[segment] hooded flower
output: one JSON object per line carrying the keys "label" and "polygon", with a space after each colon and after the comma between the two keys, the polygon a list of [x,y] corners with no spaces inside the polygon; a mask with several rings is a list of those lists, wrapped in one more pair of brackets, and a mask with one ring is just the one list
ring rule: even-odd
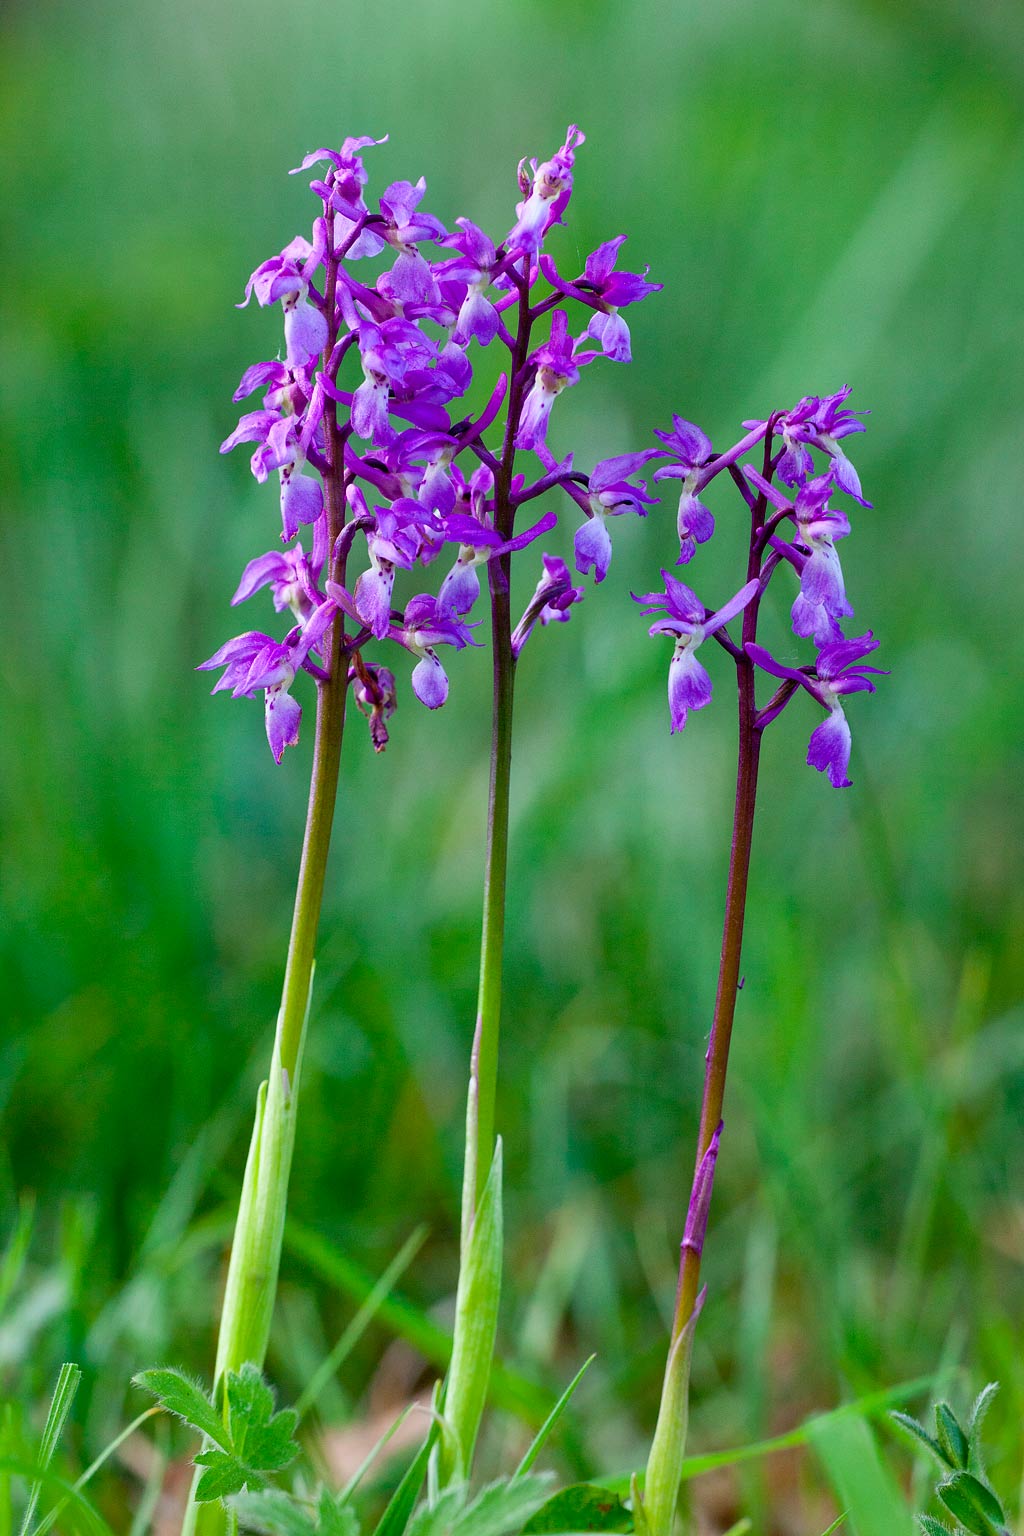
{"label": "hooded flower", "polygon": [[575,345],[579,347],[588,339],[596,341],[609,359],[628,363],[632,360],[629,327],[618,310],[661,290],[663,285],[647,283],[646,278],[647,267],[642,274],[615,271],[617,253],[627,236],[622,235],[602,244],[586,259],[584,277],[576,283],[568,284],[562,281],[551,258],[546,255],[540,257],[541,270],[556,289],[595,309],[593,318]]}
{"label": "hooded flower", "polygon": [[290,368],[300,366],[315,359],[327,344],[328,328],[326,318],[308,299],[309,285],[306,274],[314,270],[323,253],[302,237],[296,237],[280,254],[263,263],[250,275],[241,307],[247,304],[254,293],[261,307],[281,300],[283,306],[287,364]]}
{"label": "hooded flower", "polygon": [[337,611],[334,601],[326,600],[314,611],[305,625],[292,630],[284,642],[277,642],[262,632],[248,632],[229,641],[196,669],[202,671],[224,666],[224,672],[212,691],[230,688],[234,697],[253,697],[260,688],[265,691],[265,720],[268,739],[275,761],[280,763],[285,747],[298,743],[301,707],[288,692],[300,666],[315,673],[319,671],[308,659],[310,652],[318,648]]}
{"label": "hooded flower", "polygon": [[848,769],[851,749],[851,733],[841,702],[843,696],[862,691],[876,691],[872,676],[887,675],[880,669],[864,665],[860,659],[878,648],[878,643],[869,630],[865,635],[852,639],[833,642],[820,649],[814,674],[779,663],[764,647],[754,644],[747,645],[747,652],[756,665],[775,677],[789,680],[805,689],[828,711],[827,718],[811,734],[806,762],[809,766],[826,773],[833,787],[849,787]]}
{"label": "hooded flower", "polygon": [[578,572],[585,576],[593,569],[595,582],[601,582],[607,573],[612,555],[612,543],[607,524],[608,518],[630,512],[645,517],[648,506],[657,501],[643,486],[630,485],[629,477],[638,473],[648,461],[659,454],[659,450],[644,450],[637,453],[622,455],[599,462],[590,476],[587,497],[588,519],[577,529],[574,539],[575,564]]}
{"label": "hooded flower", "polygon": [[698,427],[674,414],[672,432],[655,431],[655,435],[664,443],[676,462],[659,467],[654,474],[654,481],[674,478],[682,481],[677,513],[677,529],[680,540],[680,553],[676,564],[687,564],[693,557],[697,545],[706,542],[714,532],[715,522],[712,513],[698,498],[696,493],[706,481],[702,466],[713,454],[711,441]]}
{"label": "hooded flower", "polygon": [[533,383],[525,401],[515,442],[517,449],[535,449],[546,443],[547,424],[554,401],[564,388],[576,384],[579,378],[579,368],[573,358],[572,344],[567,334],[567,319],[564,310],[555,310],[549,341],[535,351],[528,360],[536,367]]}
{"label": "hooded flower", "polygon": [[513,657],[518,657],[538,621],[544,626],[552,622],[566,623],[570,620],[572,606],[584,599],[584,588],[573,586],[571,573],[563,560],[545,553],[542,557],[543,572],[534,593],[512,635]]}
{"label": "hooded flower", "polygon": [[668,634],[675,637],[676,643],[669,670],[668,689],[671,729],[673,733],[683,729],[689,711],[705,707],[712,698],[712,680],[694,653],[706,638],[722,627],[748,604],[757,591],[758,581],[749,582],[717,612],[709,615],[692,590],[667,571],[662,570],[667,590],[662,593],[650,593],[634,598],[648,613],[662,607],[666,613],[649,628],[650,635]]}
{"label": "hooded flower", "polygon": [[323,511],[323,491],[320,481],[305,473],[306,460],[300,437],[298,420],[292,416],[279,416],[272,412],[261,411],[244,414],[233,433],[221,444],[220,453],[226,453],[242,442],[260,442],[251,459],[252,474],[262,484],[272,470],[278,470],[280,482],[280,502],[284,539],[293,538],[301,524],[313,524]]}
{"label": "hooded flower", "polygon": [[460,547],[457,561],[443,580],[437,599],[438,612],[461,616],[469,612],[479,596],[480,588],[478,569],[497,556],[518,551],[557,525],[557,514],[551,512],[544,515],[534,526],[504,542],[497,530],[474,517],[455,512],[445,519],[445,542],[458,542]]}
{"label": "hooded flower", "polygon": [[519,167],[519,182],[525,200],[517,205],[517,222],[506,238],[505,244],[510,252],[519,251],[536,256],[548,228],[561,221],[572,192],[575,150],[586,141],[583,132],[574,125],[570,125],[564,144],[549,160],[538,165],[536,160],[522,161]]}

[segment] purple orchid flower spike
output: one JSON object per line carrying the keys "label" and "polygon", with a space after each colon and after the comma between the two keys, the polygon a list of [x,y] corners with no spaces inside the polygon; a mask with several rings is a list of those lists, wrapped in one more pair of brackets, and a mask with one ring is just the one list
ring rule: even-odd
{"label": "purple orchid flower spike", "polygon": [[686,564],[693,558],[697,545],[707,542],[714,532],[715,522],[713,515],[696,494],[705,482],[703,466],[713,453],[711,441],[700,428],[674,414],[672,432],[655,431],[655,435],[663,442],[676,462],[659,467],[654,474],[654,480],[682,479],[677,515],[677,529],[680,540],[680,553],[676,564]]}
{"label": "purple orchid flower spike", "polygon": [[515,444],[516,448],[536,450],[546,443],[547,425],[553,403],[563,389],[577,383],[579,378],[578,363],[587,359],[573,359],[573,344],[567,334],[567,316],[560,308],[553,316],[550,339],[533,353],[528,360],[537,369],[524,405]]}
{"label": "purple orchid flower spike", "polygon": [[267,736],[275,760],[279,765],[286,747],[298,744],[301,707],[288,691],[301,666],[318,674],[319,670],[309,660],[310,653],[318,648],[337,611],[335,603],[328,599],[315,610],[303,628],[297,628],[281,643],[260,632],[248,632],[229,641],[196,669],[202,671],[224,666],[224,672],[212,691],[230,688],[234,697],[254,697],[258,690],[265,691],[265,717]]}
{"label": "purple orchid flower spike", "polygon": [[506,238],[505,244],[510,252],[523,252],[536,256],[548,230],[555,224],[560,223],[572,193],[575,150],[585,142],[585,135],[577,126],[570,125],[563,145],[550,159],[538,165],[534,160],[519,162],[519,182],[525,200],[517,205],[517,222]]}
{"label": "purple orchid flower spike", "polygon": [[709,614],[691,589],[667,571],[662,570],[666,591],[633,597],[648,613],[664,607],[666,616],[659,619],[648,629],[651,636],[666,634],[674,636],[676,643],[669,670],[668,689],[671,729],[673,733],[684,729],[689,711],[703,708],[712,700],[711,678],[694,653],[704,640],[726,624],[748,604],[758,591],[758,581],[749,582],[715,613]]}
{"label": "purple orchid flower spike", "polygon": [[[869,630],[865,635],[848,640],[839,640],[826,645],[819,652],[813,676],[806,670],[789,667],[779,662],[762,646],[752,643],[746,647],[747,653],[758,667],[776,677],[788,680],[806,690],[829,712],[826,720],[811,733],[806,763],[826,774],[834,788],[849,787],[848,769],[851,749],[851,732],[840,700],[847,694],[876,691],[872,676],[887,675],[883,670],[861,664],[861,658],[877,649],[879,643]],[[762,712],[762,722],[767,723],[788,700],[784,699],[775,708]]]}
{"label": "purple orchid flower spike", "polygon": [[588,518],[576,531],[574,538],[575,567],[581,575],[586,575],[593,569],[595,582],[601,583],[609,570],[612,552],[612,542],[607,524],[608,518],[629,512],[645,517],[649,505],[655,504],[657,499],[643,487],[630,484],[630,477],[637,474],[652,458],[659,456],[661,450],[651,449],[615,457],[599,462],[590,476],[588,492],[580,495],[589,514]]}
{"label": "purple orchid flower spike", "polygon": [[543,572],[533,595],[512,635],[512,654],[517,660],[538,621],[544,626],[553,622],[565,623],[569,621],[572,607],[584,598],[584,589],[573,585],[571,573],[563,559],[544,553],[542,557]]}

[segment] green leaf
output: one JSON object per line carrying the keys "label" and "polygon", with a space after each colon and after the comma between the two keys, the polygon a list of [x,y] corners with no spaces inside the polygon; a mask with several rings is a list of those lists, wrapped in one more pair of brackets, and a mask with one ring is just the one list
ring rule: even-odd
{"label": "green leaf", "polygon": [[988,1384],[979,1394],[972,1407],[968,1428],[969,1452],[968,1466],[977,1473],[983,1470],[983,1462],[981,1450],[981,1436],[984,1420],[990,1406],[999,1389],[999,1384],[994,1382]]}
{"label": "green leaf", "polygon": [[[549,1476],[526,1476],[494,1483],[484,1488],[470,1504],[459,1514],[452,1527],[452,1536],[511,1536],[512,1532],[532,1530],[531,1516],[535,1519],[548,1494],[551,1480]],[[584,1530],[588,1528],[573,1526],[561,1529]]]}
{"label": "green leaf", "polygon": [[822,1534],[822,1536],[832,1536],[847,1521],[847,1512],[844,1511],[836,1518]]}
{"label": "green leaf", "polygon": [[374,1531],[374,1536],[401,1536],[408,1524],[427,1473],[429,1458],[439,1434],[439,1423],[434,1420],[422,1447],[407,1470],[384,1511]]}
{"label": "green leaf", "polygon": [[911,1515],[889,1469],[882,1460],[870,1426],[864,1418],[851,1415],[832,1415],[818,1420],[812,1431],[811,1440],[824,1466],[842,1507],[846,1510],[853,1536],[911,1536],[913,1525]]}
{"label": "green leaf", "polygon": [[298,1418],[294,1409],[285,1409],[275,1413],[275,1395],[255,1365],[246,1363],[238,1373],[228,1372],[226,1382],[229,1427],[232,1448],[238,1459],[250,1468],[260,1471],[278,1471],[289,1465],[300,1452],[294,1438]]}
{"label": "green leaf", "polygon": [[133,1384],[155,1397],[163,1408],[197,1431],[212,1440],[224,1450],[230,1445],[225,1424],[200,1385],[179,1370],[172,1368],[156,1368],[139,1372],[132,1379]]}
{"label": "green leaf", "polygon": [[478,1431],[487,1395],[494,1350],[501,1291],[503,1241],[502,1190],[502,1141],[498,1136],[489,1172],[462,1259],[457,1290],[453,1352],[446,1383],[445,1416],[452,1433],[442,1441],[442,1478],[446,1482],[469,1475]]}
{"label": "green leaf", "polygon": [[513,1480],[522,1476],[529,1471],[571,1399],[584,1375],[597,1355],[591,1354],[581,1367],[560,1397],[543,1424],[513,1475]]}
{"label": "green leaf", "polygon": [[993,1526],[1000,1527],[1004,1520],[1002,1508],[997,1498],[980,1480],[967,1471],[958,1471],[942,1482],[936,1491],[939,1498],[961,1524],[976,1536],[991,1536]]}
{"label": "green leaf", "polygon": [[947,1526],[932,1516],[921,1514],[916,1517],[925,1536],[953,1536]]}
{"label": "green leaf", "polygon": [[633,1530],[633,1516],[615,1492],[589,1483],[581,1483],[561,1490],[550,1498],[524,1526],[524,1536],[545,1536],[549,1533],[564,1532],[629,1532]]}
{"label": "green leaf", "polygon": [[969,1446],[967,1437],[948,1403],[939,1401],[935,1408],[935,1415],[938,1439],[949,1462],[953,1467],[964,1468],[968,1465]]}
{"label": "green leaf", "polygon": [[235,1513],[242,1528],[256,1532],[263,1536],[317,1536],[317,1527],[310,1513],[291,1495],[279,1490],[267,1490],[262,1492],[242,1493],[232,1499],[229,1507]]}
{"label": "green leaf", "polygon": [[344,1497],[336,1497],[325,1487],[321,1492],[318,1505],[318,1528],[319,1536],[358,1536],[359,1528],[358,1519],[353,1509],[344,1503]]}
{"label": "green leaf", "polygon": [[468,1483],[461,1482],[448,1487],[433,1501],[428,1500],[417,1512],[408,1527],[407,1536],[448,1536],[454,1529],[455,1522],[465,1506],[468,1495]]}
{"label": "green leaf", "polygon": [[943,1467],[950,1467],[954,1465],[940,1445],[928,1432],[920,1422],[909,1415],[898,1411],[891,1411],[888,1417],[896,1424],[928,1449],[937,1459]]}
{"label": "green leaf", "polygon": [[196,1502],[211,1502],[240,1492],[249,1484],[262,1488],[265,1481],[262,1476],[230,1453],[219,1450],[209,1450],[194,1457],[195,1464],[206,1468],[199,1480],[195,1490]]}

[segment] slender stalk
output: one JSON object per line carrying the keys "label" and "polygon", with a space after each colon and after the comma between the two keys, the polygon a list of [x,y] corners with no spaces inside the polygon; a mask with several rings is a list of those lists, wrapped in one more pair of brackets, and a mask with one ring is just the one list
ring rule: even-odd
{"label": "slender stalk", "polygon": [[[693,1185],[682,1247],[676,1301],[657,1425],[647,1465],[642,1497],[635,1488],[634,1508],[639,1511],[638,1530],[645,1536],[669,1536],[673,1529],[688,1422],[690,1358],[695,1327],[703,1299],[699,1289],[702,1254],[721,1124],[733,1023],[740,980],[740,964],[755,811],[762,726],[757,721],[754,666],[744,648],[756,638],[760,592],[744,608],[742,647],[727,645],[736,665],[739,721],[736,794],[717,993],[707,1053]],[[760,580],[763,548],[761,533],[768,506],[763,495],[750,499],[750,536],[747,581]],[[769,453],[772,435],[770,423],[765,435],[765,475],[770,473]]]}
{"label": "slender stalk", "polygon": [[[316,943],[337,792],[348,685],[348,665],[341,615],[328,630],[327,677],[318,682],[314,746],[307,814],[280,1005],[268,1080],[261,1085],[232,1243],[219,1328],[214,1383],[251,1362],[262,1368],[268,1345],[279,1269],[296,1124],[297,1096],[314,970]],[[338,429],[336,403],[327,396],[324,413],[326,460],[323,469],[331,578],[344,586],[346,555],[334,559],[334,544],[345,522],[344,436]],[[237,1519],[216,1504],[197,1505],[194,1493],[202,1470],[197,1467],[181,1536],[217,1536],[237,1529]],[[328,258],[324,300],[330,330],[322,361],[326,370],[338,335],[333,313],[338,258]],[[223,1409],[226,1420],[229,1407],[225,1393]]]}
{"label": "slender stalk", "polygon": [[[443,1482],[468,1477],[491,1368],[500,1296],[502,1234],[500,1145],[494,1132],[503,967],[515,663],[511,634],[510,556],[506,554],[489,562],[493,671],[491,754],[478,1004],[467,1100],[466,1141],[462,1199],[460,1265],[452,1359],[446,1386],[445,1415],[448,1428],[435,1465]],[[519,282],[519,321],[512,349],[512,374],[502,456],[495,480],[495,527],[505,540],[512,536],[516,511],[511,492],[517,434],[524,401],[524,372],[532,323],[526,278]]]}
{"label": "slender stalk", "polygon": [[[295,1105],[314,969],[314,956],[336,800],[348,684],[341,618],[331,625],[327,680],[318,683],[315,737],[307,815],[270,1077],[260,1100],[232,1248],[218,1340],[215,1379],[251,1361],[262,1367],[268,1342],[280,1257],[295,1129]],[[327,466],[324,477],[330,551],[345,520],[343,442],[338,431],[336,403],[327,396],[324,414]],[[326,368],[337,336],[333,320],[338,261],[332,256],[327,263],[325,303],[331,329],[323,357]],[[331,567],[332,579],[344,585],[344,556]]]}
{"label": "slender stalk", "polygon": [[[467,1107],[467,1134],[462,1213],[462,1240],[464,1252],[493,1158],[504,936],[515,662],[511,640],[510,555],[490,563],[493,680],[491,753],[478,1004]],[[512,358],[510,394],[502,456],[495,485],[495,525],[504,540],[512,536],[516,509],[511,494],[517,432],[524,400],[523,370],[528,352],[532,318],[525,284],[520,290],[519,319]]]}

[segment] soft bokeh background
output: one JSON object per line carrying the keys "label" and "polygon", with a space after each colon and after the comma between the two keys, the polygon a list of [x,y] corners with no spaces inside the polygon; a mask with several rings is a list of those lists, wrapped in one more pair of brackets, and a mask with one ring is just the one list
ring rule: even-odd
{"label": "soft bokeh background", "polygon": [[[875,628],[893,677],[854,707],[855,788],[838,794],[801,763],[812,712],[796,705],[767,744],[741,1005],[695,1366],[691,1446],[709,1451],[775,1432],[849,1396],[947,1367],[959,1398],[997,1377],[994,1479],[1008,1495],[1020,1475],[1024,1018],[1021,1007],[1020,249],[1024,217],[1024,22],[1018,5],[947,0],[725,0],[719,5],[428,2],[381,11],[309,0],[68,4],[9,5],[2,63],[4,572],[2,1197],[7,1231],[35,1200],[28,1259],[0,1320],[2,1390],[39,1404],[64,1357],[86,1368],[71,1445],[85,1461],[138,1405],[127,1376],[160,1360],[209,1372],[216,1300],[256,1084],[269,1048],[304,810],[310,736],[275,770],[257,706],[215,698],[191,668],[239,626],[226,604],[244,560],[274,540],[277,498],[218,452],[241,368],[276,344],[276,317],[232,308],[250,269],[311,221],[305,178],[285,175],[306,149],[356,133],[392,134],[368,159],[375,185],[425,172],[432,211],[508,228],[519,156],[551,153],[571,120],[586,127],[570,226],[553,247],[567,264],[619,231],[666,291],[635,312],[633,368],[597,364],[559,405],[554,442],[588,460],[643,444],[675,409],[726,442],[742,418],[851,381],[871,429],[852,446],[874,511],[857,511],[843,555],[858,621]],[[501,1120],[507,1143],[509,1264],[501,1353],[548,1391],[598,1351],[559,1453],[577,1475],[635,1466],[653,1424],[715,974],[732,791],[733,711],[721,656],[716,706],[670,740],[664,698],[666,655],[628,601],[673,554],[672,509],[618,524],[613,572],[565,628],[537,636],[521,667]],[[324,923],[293,1191],[300,1231],[287,1255],[270,1371],[291,1400],[351,1317],[356,1295],[421,1221],[430,1235],[400,1284],[411,1305],[443,1324],[452,1309],[463,1087],[473,1011],[486,762],[487,652],[457,657],[450,705],[433,717],[404,698],[383,760],[351,731]],[[326,1424],[357,1425],[428,1375],[409,1345],[390,1346],[402,1317],[375,1323],[319,1403]],[[779,1457],[747,1475],[738,1492],[765,1531],[807,1530],[828,1505],[810,1461]],[[732,502],[721,488],[719,539],[701,558],[701,590],[723,595],[737,584]],[[122,1467],[100,1493],[118,1529],[136,1484]],[[711,1529],[732,1510],[737,1489],[694,1485]],[[520,1432],[497,1415],[486,1454],[492,1467]]]}

